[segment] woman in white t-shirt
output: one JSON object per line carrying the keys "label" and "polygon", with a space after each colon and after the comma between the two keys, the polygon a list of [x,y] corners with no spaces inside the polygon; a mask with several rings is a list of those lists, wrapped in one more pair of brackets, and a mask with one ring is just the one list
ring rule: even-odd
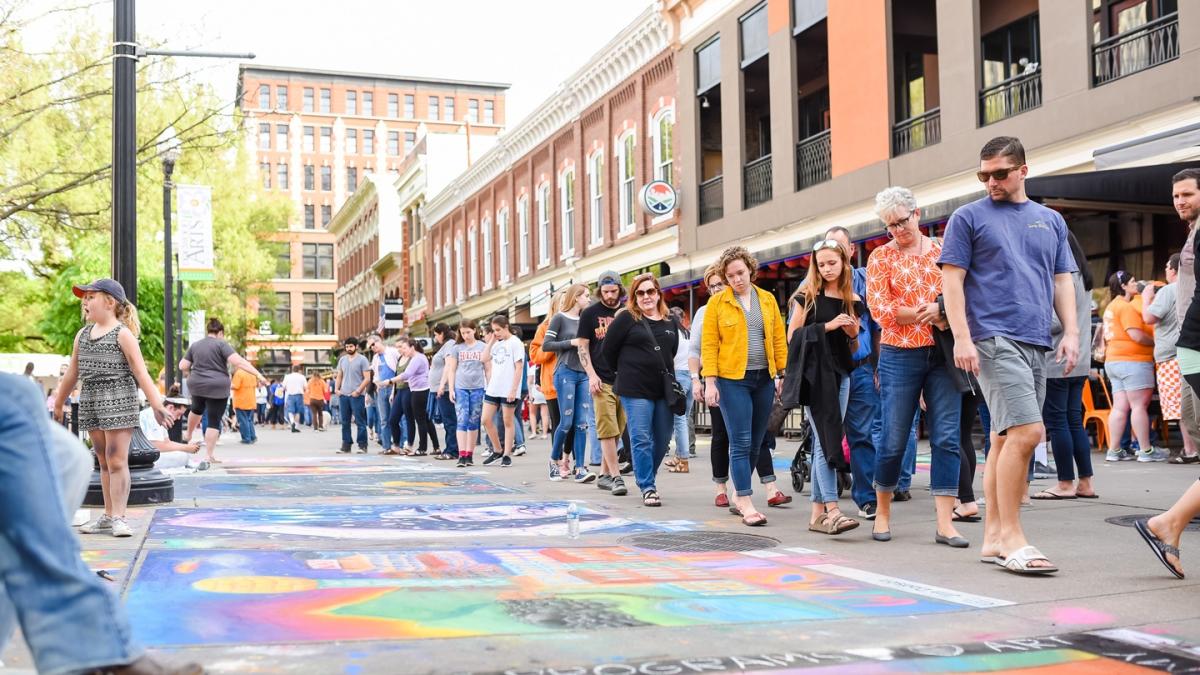
{"label": "woman in white t-shirt", "polygon": [[[482,414],[483,425],[494,447],[503,449],[499,452],[495,452],[484,461],[484,465],[498,463],[504,468],[512,465],[513,440],[515,436],[514,413],[519,400],[525,354],[523,343],[510,332],[508,318],[503,315],[495,315],[490,322],[492,329],[483,358],[487,377]],[[501,409],[505,433],[502,447],[500,442],[494,418],[497,409]]]}

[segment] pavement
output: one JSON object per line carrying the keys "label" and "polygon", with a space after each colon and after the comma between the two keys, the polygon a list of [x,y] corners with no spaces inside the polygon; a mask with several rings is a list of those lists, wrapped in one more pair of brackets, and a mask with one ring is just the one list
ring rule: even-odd
{"label": "pavement", "polygon": [[[213,673],[643,673],[665,675],[702,672],[845,673],[943,672],[1100,673],[1200,672],[1200,570],[1186,581],[1172,578],[1128,524],[1108,522],[1166,509],[1197,476],[1192,466],[1096,462],[1098,500],[1040,501],[1022,512],[1028,536],[1062,568],[1056,576],[1023,578],[978,561],[982,524],[959,523],[972,548],[954,549],[933,543],[935,521],[924,462],[914,480],[912,501],[895,504],[891,543],[872,542],[869,523],[836,538],[808,531],[808,492],[781,508],[765,508],[765,491],[755,494],[770,523],[749,529],[725,509],[714,508],[707,439],[701,436],[690,474],[659,473],[662,508],[646,508],[635,494],[617,498],[593,486],[547,480],[548,440],[533,440],[514,466],[455,469],[452,462],[371,454],[339,455],[340,427],[325,433],[260,430],[257,445],[244,446],[228,435],[217,450],[223,462],[209,471],[177,475],[174,504],[131,509],[132,539],[80,534],[85,558],[124,598],[136,638],[169,662],[200,661]],[[31,672],[28,655],[19,640],[2,656],[8,672]],[[784,493],[793,494],[786,468],[796,445],[781,439],[777,462]],[[581,536],[569,538],[565,511],[572,500],[580,509]],[[1183,538],[1185,567],[1192,537]]]}

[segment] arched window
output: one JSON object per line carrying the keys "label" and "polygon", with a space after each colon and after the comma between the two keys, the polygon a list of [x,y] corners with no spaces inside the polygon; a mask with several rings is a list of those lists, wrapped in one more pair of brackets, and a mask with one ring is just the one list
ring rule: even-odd
{"label": "arched window", "polygon": [[634,131],[630,131],[619,141],[617,159],[618,163],[619,191],[619,234],[627,234],[633,231],[635,226],[635,157],[636,135]]}
{"label": "arched window", "polygon": [[482,229],[483,251],[483,286],[484,290],[492,288],[494,282],[493,269],[493,239],[492,224],[490,218],[484,218],[481,225]]}
{"label": "arched window", "polygon": [[509,281],[510,277],[510,268],[509,270],[510,253],[509,212],[506,208],[497,213],[497,221],[500,259],[499,263],[500,283],[505,283]]}
{"label": "arched window", "polygon": [[603,228],[604,224],[603,211],[603,178],[604,162],[602,150],[597,150],[588,160],[588,193],[590,244],[595,245],[603,243]]}
{"label": "arched window", "polygon": [[463,250],[463,238],[459,234],[454,242],[455,264],[456,299],[462,301],[465,297],[464,269]]}
{"label": "arched window", "polygon": [[539,267],[546,267],[550,261],[550,239],[549,235],[550,221],[550,187],[548,183],[543,183],[538,188],[537,197],[538,231],[537,235]]}
{"label": "arched window", "polygon": [[530,258],[529,203],[528,196],[522,196],[518,201],[518,205],[519,267],[520,273],[527,273],[530,269]]}
{"label": "arched window", "polygon": [[560,189],[561,227],[561,254],[564,259],[573,255],[575,251],[574,207],[575,203],[575,173],[573,168],[563,172],[559,182]]}
{"label": "arched window", "polygon": [[673,184],[673,138],[674,116],[673,108],[665,108],[655,117],[652,129],[652,136],[654,159],[654,179]]}
{"label": "arched window", "polygon": [[473,296],[479,292],[478,277],[478,253],[476,229],[472,226],[468,233],[468,254],[467,263],[470,269],[469,277],[470,283],[470,292]]}

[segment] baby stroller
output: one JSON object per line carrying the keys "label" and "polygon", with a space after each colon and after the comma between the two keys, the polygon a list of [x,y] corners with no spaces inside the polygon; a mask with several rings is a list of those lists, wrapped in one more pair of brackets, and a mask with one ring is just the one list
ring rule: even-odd
{"label": "baby stroller", "polygon": [[[813,432],[802,410],[800,413],[802,422],[798,434],[799,445],[790,467],[793,491],[798,494],[802,493],[803,488],[811,479],[811,456],[813,449]],[[848,470],[844,471],[838,470],[838,493],[839,499],[846,490],[850,488],[852,479],[851,474]],[[843,440],[843,451],[846,455],[848,464],[849,457],[848,448]]]}

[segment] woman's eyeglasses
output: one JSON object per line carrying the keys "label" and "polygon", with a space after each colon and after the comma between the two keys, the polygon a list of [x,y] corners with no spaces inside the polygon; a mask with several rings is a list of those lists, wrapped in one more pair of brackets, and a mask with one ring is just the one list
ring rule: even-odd
{"label": "woman's eyeglasses", "polygon": [[910,211],[909,214],[898,220],[893,222],[885,222],[885,228],[889,230],[902,228],[912,217],[916,211]]}

